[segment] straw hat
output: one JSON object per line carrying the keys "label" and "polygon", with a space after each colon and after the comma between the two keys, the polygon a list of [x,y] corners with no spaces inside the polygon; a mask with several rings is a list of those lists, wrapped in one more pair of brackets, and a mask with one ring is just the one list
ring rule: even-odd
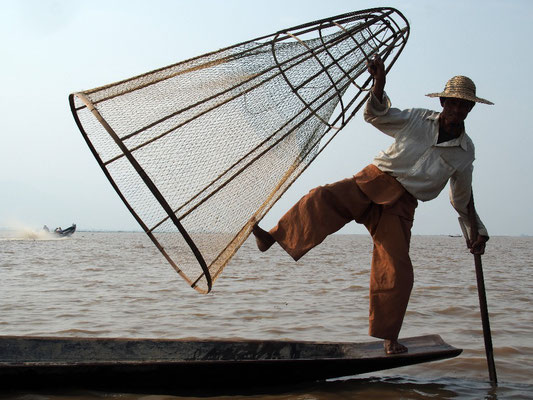
{"label": "straw hat", "polygon": [[444,91],[440,93],[430,93],[425,96],[432,97],[447,97],[463,99],[475,102],[493,105],[494,103],[482,98],[476,97],[476,87],[473,81],[469,78],[465,76],[453,76],[446,84]]}

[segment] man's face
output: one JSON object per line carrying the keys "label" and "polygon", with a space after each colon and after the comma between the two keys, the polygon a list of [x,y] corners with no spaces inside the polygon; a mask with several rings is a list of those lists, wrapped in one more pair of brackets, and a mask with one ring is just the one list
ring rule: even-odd
{"label": "man's face", "polygon": [[441,114],[447,124],[459,124],[463,122],[466,118],[468,114],[472,109],[475,103],[467,100],[447,97],[440,100],[443,107]]}

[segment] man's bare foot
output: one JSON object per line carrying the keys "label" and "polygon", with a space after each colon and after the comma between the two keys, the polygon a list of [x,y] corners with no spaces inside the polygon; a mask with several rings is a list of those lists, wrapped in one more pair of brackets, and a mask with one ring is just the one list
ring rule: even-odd
{"label": "man's bare foot", "polygon": [[407,347],[406,347],[401,344],[395,339],[390,340],[386,339],[384,341],[384,347],[386,354],[397,354],[404,353],[408,351]]}
{"label": "man's bare foot", "polygon": [[252,232],[255,237],[257,246],[260,251],[263,252],[267,251],[275,242],[275,240],[270,233],[264,230],[257,225],[259,224],[255,224],[252,229]]}

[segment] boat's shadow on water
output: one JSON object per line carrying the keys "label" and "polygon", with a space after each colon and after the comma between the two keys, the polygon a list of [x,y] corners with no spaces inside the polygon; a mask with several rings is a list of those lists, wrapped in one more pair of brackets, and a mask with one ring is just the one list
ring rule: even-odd
{"label": "boat's shadow on water", "polygon": [[397,376],[393,377],[345,378],[316,384],[310,391],[318,399],[331,399],[337,396],[353,399],[436,399],[481,399],[492,400],[501,399],[531,399],[532,386],[512,383],[504,383],[495,388],[488,382],[462,379],[450,377],[428,380],[417,379],[412,377]]}
{"label": "boat's shadow on water", "polygon": [[495,388],[488,382],[462,379],[450,377],[431,380],[421,380],[410,377],[394,376],[396,377],[373,377],[365,378],[349,377],[321,382],[305,383],[294,385],[275,385],[243,389],[233,388],[203,389],[165,393],[167,395],[183,397],[214,398],[233,396],[253,397],[257,399],[280,400],[298,399],[327,400],[340,399],[360,400],[435,399],[487,400],[518,399],[532,399],[533,385],[510,383],[501,383]]}
{"label": "boat's shadow on water", "polygon": [[87,400],[118,397],[122,400],[140,400],[148,397],[152,400],[167,400],[171,398],[184,399],[205,398],[225,400],[229,397],[262,399],[267,400],[332,400],[341,398],[355,400],[440,399],[492,400],[513,399],[532,399],[533,385],[513,383],[501,383],[495,388],[488,382],[448,377],[431,380],[424,380],[403,376],[393,377],[372,377],[366,378],[348,377],[328,381],[278,385],[274,381],[271,385],[251,387],[219,386],[213,387],[208,381],[196,388],[167,388],[159,390],[136,390],[133,394],[127,390],[114,392],[93,390],[57,389],[0,392],[0,400],[30,399],[53,400],[72,398]]}

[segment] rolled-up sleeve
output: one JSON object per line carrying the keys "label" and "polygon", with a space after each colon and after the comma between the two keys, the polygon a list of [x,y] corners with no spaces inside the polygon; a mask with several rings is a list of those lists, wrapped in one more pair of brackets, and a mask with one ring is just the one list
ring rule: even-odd
{"label": "rolled-up sleeve", "polygon": [[[470,222],[468,216],[468,206],[472,192],[472,179],[473,165],[471,164],[462,171],[456,172],[450,179],[450,191],[449,195],[451,204],[458,213],[462,223],[466,226],[469,233],[471,230]],[[476,211],[476,216],[478,227],[478,234],[484,236],[490,236]]]}
{"label": "rolled-up sleeve", "polygon": [[391,107],[391,102],[385,91],[383,94],[383,100],[381,103],[374,94],[370,91],[370,97],[365,105],[364,116],[365,121],[371,124],[378,129],[389,136],[393,137],[408,124],[412,114],[410,110],[402,110]]}

